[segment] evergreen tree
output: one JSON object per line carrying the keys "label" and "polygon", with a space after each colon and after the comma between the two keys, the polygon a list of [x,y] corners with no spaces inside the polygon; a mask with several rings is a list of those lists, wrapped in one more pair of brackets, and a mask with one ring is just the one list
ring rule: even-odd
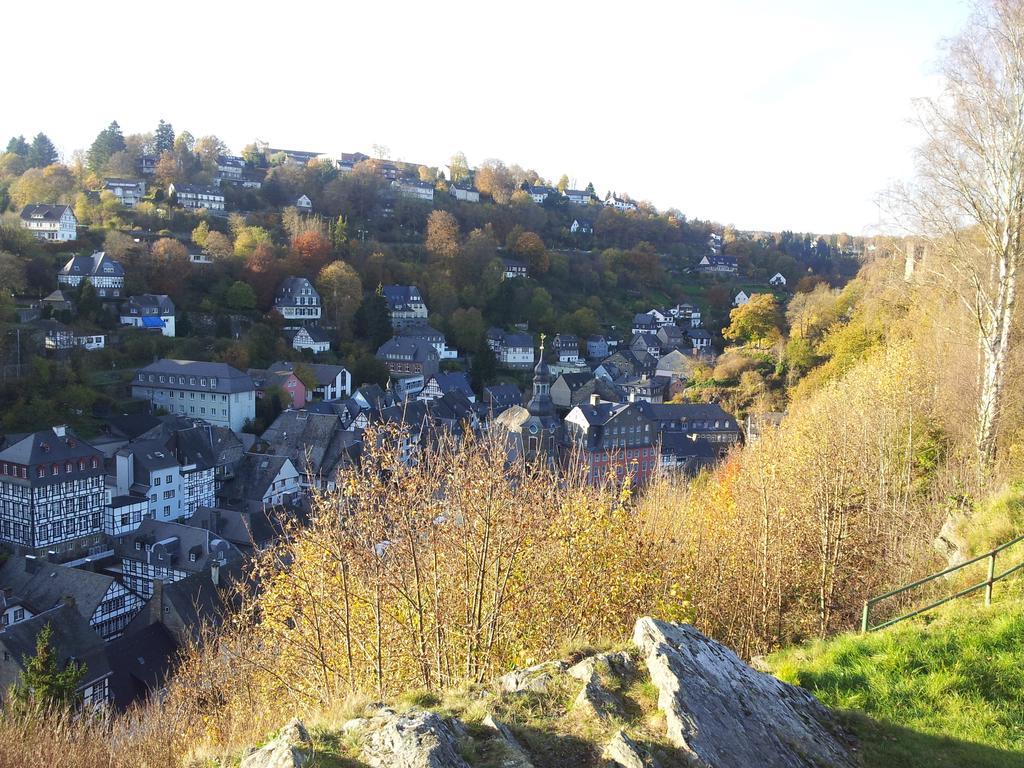
{"label": "evergreen tree", "polygon": [[124,138],[117,121],[113,121],[109,126],[99,133],[88,151],[88,163],[91,170],[100,172],[114,153],[124,150],[126,146]]}
{"label": "evergreen tree", "polygon": [[95,288],[89,279],[85,278],[80,284],[77,305],[79,316],[83,318],[89,319],[95,322],[103,311],[102,303],[98,296]]}
{"label": "evergreen tree", "polygon": [[29,152],[29,146],[23,135],[10,138],[5,152],[17,154],[22,157],[27,157]]}
{"label": "evergreen tree", "polygon": [[33,703],[45,706],[56,706],[67,707],[75,703],[78,688],[86,672],[86,667],[71,661],[61,669],[52,641],[53,627],[48,622],[38,634],[36,641],[36,652],[34,657],[25,657],[23,661],[25,667],[20,683],[13,688],[14,699],[21,704]]}
{"label": "evergreen tree", "polygon": [[592,182],[589,182],[586,187],[585,190],[587,192],[592,196],[596,195],[595,194],[595,190],[594,186]]}
{"label": "evergreen tree", "polygon": [[354,329],[357,336],[368,341],[372,349],[376,349],[391,337],[393,333],[387,301],[381,294],[375,293],[364,298],[353,318]]}
{"label": "evergreen tree", "polygon": [[175,135],[172,125],[161,119],[154,133],[154,146],[156,154],[159,155],[163,153],[172,151],[174,147]]}
{"label": "evergreen tree", "polygon": [[40,168],[45,167],[57,162],[58,158],[58,153],[53,143],[44,133],[40,132],[34,138],[31,145],[28,150],[27,159],[29,166]]}
{"label": "evergreen tree", "polygon": [[347,229],[347,223],[345,220],[343,215],[339,215],[332,232],[334,247],[339,248],[345,244],[348,240]]}

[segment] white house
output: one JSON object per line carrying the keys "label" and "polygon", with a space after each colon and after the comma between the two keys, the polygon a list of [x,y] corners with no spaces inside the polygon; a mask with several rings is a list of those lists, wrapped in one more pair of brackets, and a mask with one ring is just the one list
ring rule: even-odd
{"label": "white house", "polygon": [[77,239],[77,220],[71,207],[66,205],[55,205],[39,203],[27,205],[20,214],[22,227],[30,231],[35,238],[43,240],[60,241],[72,241]]}
{"label": "white house", "polygon": [[327,332],[315,327],[301,327],[285,332],[285,337],[289,339],[292,347],[297,350],[308,349],[317,354],[329,351],[331,344],[331,337]]}
{"label": "white house", "polygon": [[703,272],[722,273],[736,273],[738,270],[738,264],[735,257],[710,254],[702,257],[698,265],[699,269]]}
{"label": "white house", "polygon": [[769,284],[773,286],[780,287],[786,286],[787,282],[786,277],[779,272],[776,272],[769,280]]}
{"label": "white house", "polygon": [[184,208],[192,210],[206,209],[213,211],[225,211],[225,198],[223,192],[215,187],[207,187],[195,185],[184,185],[177,186],[172,183],[168,189],[168,196],[176,196],[178,204]]}
{"label": "white house", "polygon": [[314,323],[322,317],[322,302],[319,294],[309,279],[302,277],[287,277],[279,286],[275,294],[274,309],[279,312],[286,321],[290,321],[292,325]]}
{"label": "white house", "polygon": [[433,201],[435,186],[430,183],[417,180],[403,179],[397,179],[391,182],[391,187],[399,194],[406,197],[428,201]]}
{"label": "white house", "polygon": [[575,217],[570,227],[570,231],[574,234],[593,234],[593,222],[589,219],[582,217]]}
{"label": "white house", "polygon": [[163,336],[175,337],[175,305],[168,295],[142,294],[130,298],[122,305],[120,315],[120,323],[124,325],[159,331]]}
{"label": "white house", "polygon": [[145,182],[118,178],[108,178],[104,180],[104,190],[112,192],[118,199],[123,206],[127,208],[133,208],[144,198],[146,189]]}
{"label": "white house", "polygon": [[237,184],[241,182],[246,165],[244,158],[237,156],[228,156],[222,155],[217,157],[217,171],[215,179],[218,184],[226,182],[233,184]]}
{"label": "white house", "polygon": [[449,186],[449,192],[451,196],[460,201],[478,203],[480,200],[480,193],[470,185],[461,183],[454,183]]}
{"label": "white house", "polygon": [[528,277],[528,265],[524,262],[517,260],[505,258],[503,260],[503,279],[523,278]]}
{"label": "white house", "polygon": [[457,350],[448,348],[444,334],[429,325],[423,324],[398,329],[395,334],[407,337],[421,339],[428,342],[433,346],[441,360],[450,359],[455,359],[459,356]]}
{"label": "white house", "polygon": [[89,256],[74,256],[64,266],[57,275],[57,281],[62,286],[77,288],[84,279],[88,279],[101,299],[119,299],[122,295],[124,287],[125,273],[120,263],[106,256],[105,252],[99,251]]}
{"label": "white house", "polygon": [[735,307],[739,307],[744,305],[749,302],[750,296],[746,292],[741,290],[736,295],[734,298],[733,305]]}
{"label": "white house", "polygon": [[563,194],[567,199],[571,203],[579,205],[585,205],[591,202],[593,198],[593,194],[591,192],[584,190],[580,190],[566,189]]}
{"label": "white house", "polygon": [[301,212],[307,213],[312,211],[312,203],[310,199],[307,195],[303,194],[295,201],[295,207]]}
{"label": "white house", "polygon": [[535,355],[532,336],[527,333],[509,333],[497,328],[491,328],[487,333],[487,342],[489,347],[494,353],[500,366],[511,368],[531,368],[535,362]]}
{"label": "white house", "polygon": [[604,206],[612,207],[620,211],[633,211],[637,210],[636,204],[629,200],[614,195],[610,195],[604,202]]}
{"label": "white house", "polygon": [[[304,363],[305,366],[311,369],[317,381],[317,386],[306,394],[316,394],[323,400],[336,400],[351,393],[351,375],[347,369],[342,366],[313,363]],[[272,372],[287,371],[294,373],[295,363],[279,361],[271,365],[268,370]]]}
{"label": "white house", "polygon": [[550,197],[558,195],[557,190],[546,186],[531,186],[527,189],[528,193],[535,203],[542,204]]}

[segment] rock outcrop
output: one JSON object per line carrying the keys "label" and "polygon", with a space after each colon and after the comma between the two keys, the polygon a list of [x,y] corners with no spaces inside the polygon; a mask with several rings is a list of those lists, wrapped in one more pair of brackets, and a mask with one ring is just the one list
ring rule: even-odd
{"label": "rock outcrop", "polygon": [[471,768],[458,752],[459,728],[431,712],[420,710],[411,710],[401,714],[383,714],[372,719],[380,721],[380,726],[368,731],[363,748],[363,757],[372,768]]}
{"label": "rock outcrop", "polygon": [[259,749],[242,759],[239,768],[302,768],[306,763],[312,744],[308,733],[300,720],[293,718],[281,731],[278,736]]}
{"label": "rock outcrop", "polygon": [[668,740],[687,755],[694,768],[820,768],[853,768],[858,764],[851,753],[848,737],[830,711],[805,690],[753,670],[726,647],[705,637],[691,626],[667,623],[644,617],[636,623],[633,639],[659,693],[659,707],[666,716]]}
{"label": "rock outcrop", "polygon": [[566,666],[565,662],[555,661],[542,663],[520,670],[515,670],[498,679],[498,687],[501,692],[510,693],[529,691],[537,693],[547,693],[551,680],[565,672]]}
{"label": "rock outcrop", "polygon": [[587,682],[596,674],[600,675],[604,674],[624,678],[633,675],[636,670],[636,666],[630,654],[625,652],[618,652],[614,653],[602,653],[587,657],[566,670],[568,674],[578,680]]}
{"label": "rock outcrop", "polygon": [[495,719],[492,715],[488,714],[481,723],[495,733],[496,738],[501,741],[504,749],[504,755],[501,762],[502,768],[533,768],[532,763],[521,745],[507,725]]}

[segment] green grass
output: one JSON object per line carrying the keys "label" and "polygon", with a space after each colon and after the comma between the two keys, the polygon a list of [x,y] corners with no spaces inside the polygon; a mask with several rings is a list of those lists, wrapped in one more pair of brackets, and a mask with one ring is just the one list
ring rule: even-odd
{"label": "green grass", "polygon": [[987,610],[976,601],[958,601],[922,619],[866,636],[848,635],[775,654],[768,661],[777,677],[808,689],[828,706],[838,710],[859,738],[865,766],[883,768],[979,766],[983,767],[1024,766],[1024,603],[1017,588],[1002,587],[1011,593]]}

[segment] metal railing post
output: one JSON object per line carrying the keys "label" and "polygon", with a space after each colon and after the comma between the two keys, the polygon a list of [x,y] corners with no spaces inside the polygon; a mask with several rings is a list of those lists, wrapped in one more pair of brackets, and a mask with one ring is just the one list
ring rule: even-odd
{"label": "metal railing post", "polygon": [[865,599],[863,607],[861,627],[861,633],[865,635],[868,631],[869,623],[870,601]]}
{"label": "metal railing post", "polygon": [[988,574],[986,583],[985,598],[985,603],[986,607],[990,607],[992,602],[993,587],[995,575],[996,558],[997,552],[993,551],[989,556],[988,565]]}

